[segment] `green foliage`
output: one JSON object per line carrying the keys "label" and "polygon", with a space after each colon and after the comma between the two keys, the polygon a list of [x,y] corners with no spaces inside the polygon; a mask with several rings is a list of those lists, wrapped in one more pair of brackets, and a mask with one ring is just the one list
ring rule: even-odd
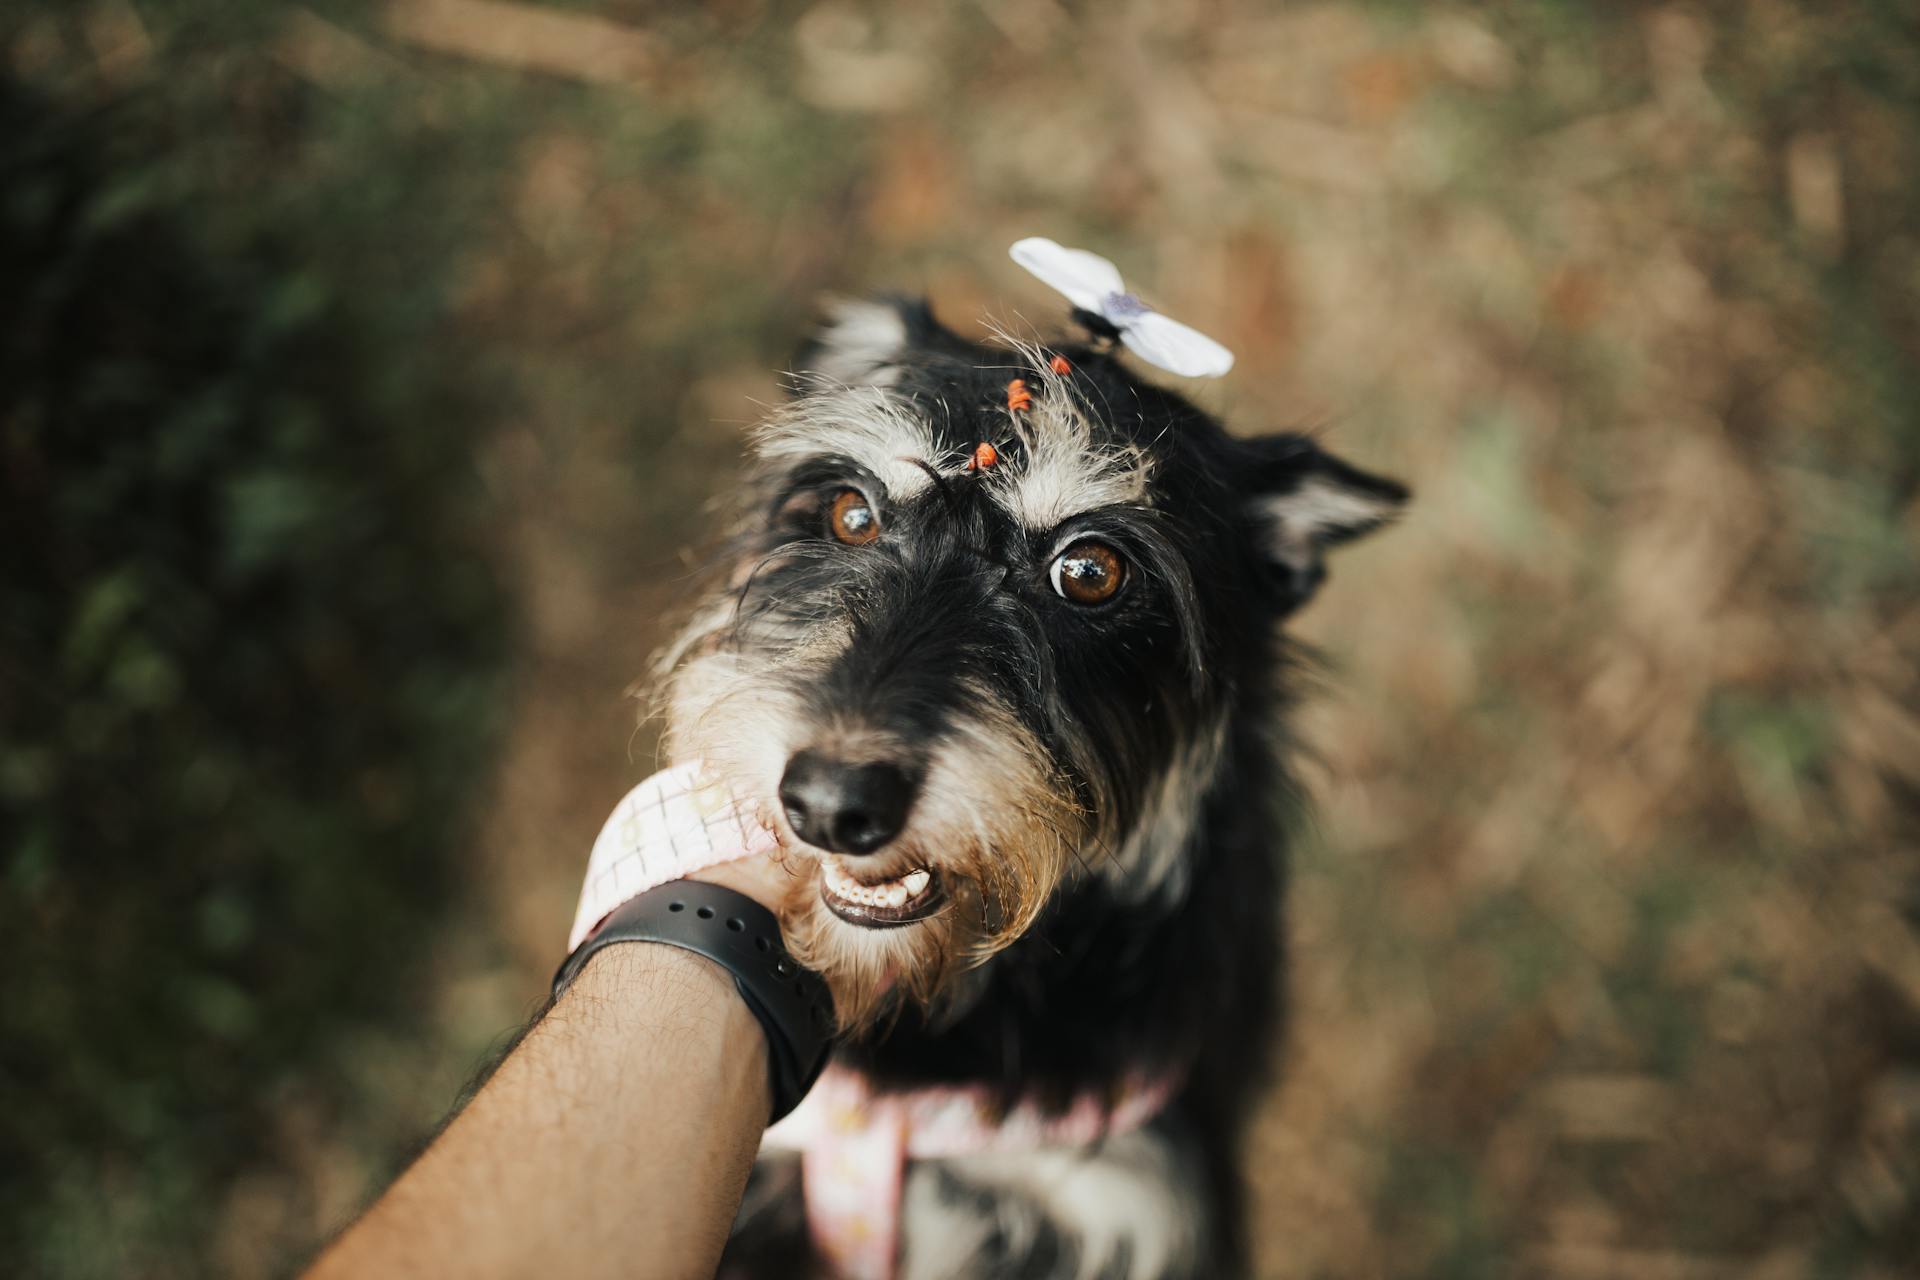
{"label": "green foliage", "polygon": [[[409,307],[390,306],[380,291],[398,280],[350,270],[356,227],[303,243],[291,218],[268,237],[181,162],[183,144],[140,102],[82,117],[11,87],[0,90],[0,505],[0,859],[0,968],[9,976],[0,1035],[0,1251],[15,1264],[146,1274],[193,1250],[217,1188],[261,1155],[274,1105],[294,1086],[332,1098],[340,1086],[317,1075],[318,1049],[357,1021],[399,1015],[425,940],[454,887],[449,856],[462,844],[464,801],[485,762],[504,636],[503,600],[476,529],[472,464],[487,403],[444,328],[430,251],[412,258]],[[92,1239],[79,1239],[61,1206],[108,1194],[114,1201]]]}

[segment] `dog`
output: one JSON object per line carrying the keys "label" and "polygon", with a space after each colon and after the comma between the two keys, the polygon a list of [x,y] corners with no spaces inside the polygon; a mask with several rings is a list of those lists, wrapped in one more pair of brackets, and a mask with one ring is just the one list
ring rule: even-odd
{"label": "dog", "polygon": [[[1240,1145],[1282,1023],[1284,846],[1297,795],[1283,722],[1302,661],[1281,627],[1322,586],[1326,552],[1395,518],[1408,492],[1335,457],[1302,433],[1238,437],[1184,397],[1132,373],[1103,325],[1064,345],[963,339],[916,299],[841,302],[795,371],[792,397],[756,430],[751,474],[736,495],[718,581],[662,664],[668,751],[708,762],[778,835],[795,884],[780,916],[791,949],[832,984],[844,1034],[822,1090],[841,1108],[786,1145],[769,1133],[722,1264],[722,1276],[1213,1277],[1240,1273],[1247,1257]],[[867,1221],[822,1223],[829,1201]]]}

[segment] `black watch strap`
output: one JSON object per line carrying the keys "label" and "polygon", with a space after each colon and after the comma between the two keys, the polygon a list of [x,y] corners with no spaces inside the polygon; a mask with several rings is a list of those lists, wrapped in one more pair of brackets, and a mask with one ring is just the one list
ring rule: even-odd
{"label": "black watch strap", "polygon": [[774,914],[747,896],[722,886],[682,879],[654,888],[620,904],[595,926],[560,966],[552,983],[555,997],[559,997],[595,951],[616,943],[646,941],[679,947],[710,959],[732,974],[739,992],[764,1029],[768,1041],[772,1110],[769,1124],[790,1112],[813,1086],[828,1058],[836,1025],[831,994],[822,977],[799,966],[785,949]]}

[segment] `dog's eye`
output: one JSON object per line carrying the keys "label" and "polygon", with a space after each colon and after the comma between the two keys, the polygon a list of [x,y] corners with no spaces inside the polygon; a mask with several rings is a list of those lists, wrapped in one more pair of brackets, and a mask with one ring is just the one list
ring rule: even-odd
{"label": "dog's eye", "polygon": [[829,510],[829,526],[833,535],[839,542],[850,545],[865,545],[877,539],[880,530],[878,518],[864,494],[854,489],[847,489],[840,492],[834,499]]}
{"label": "dog's eye", "polygon": [[1058,595],[1076,604],[1097,605],[1112,599],[1126,579],[1127,564],[1114,549],[1103,543],[1089,540],[1075,543],[1054,560],[1050,569],[1050,582]]}

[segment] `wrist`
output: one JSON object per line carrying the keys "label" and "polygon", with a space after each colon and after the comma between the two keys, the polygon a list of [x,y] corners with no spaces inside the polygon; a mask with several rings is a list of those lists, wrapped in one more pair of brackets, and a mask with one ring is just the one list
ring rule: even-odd
{"label": "wrist", "polygon": [[771,1107],[768,1040],[758,1020],[738,994],[731,975],[716,962],[682,948],[660,944],[636,943],[602,948],[590,956],[556,1001],[545,1021],[575,1025],[611,1047],[626,1061],[666,1043],[713,1042],[718,1047],[714,1065],[739,1078],[738,1087],[750,1096],[755,1115]]}
{"label": "wrist", "polygon": [[746,1010],[764,1033],[764,1059],[771,1103],[770,1121],[780,1119],[800,1101],[825,1065],[836,1025],[831,996],[819,976],[801,968],[785,950],[776,916],[746,895],[717,885],[684,879],[641,893],[621,903],[592,926],[554,976],[556,998],[569,994],[579,978],[604,952],[632,950],[631,943],[667,944],[643,950],[683,949],[704,958],[731,981],[738,999],[730,1000],[706,986],[702,1000]]}
{"label": "wrist", "polygon": [[753,1022],[752,1016],[735,994],[731,977],[719,963],[682,948],[655,943],[604,947],[590,955],[555,1002],[555,1009],[591,1009],[595,1016],[645,1023],[651,1021],[641,1013],[657,1008],[681,1014]]}

